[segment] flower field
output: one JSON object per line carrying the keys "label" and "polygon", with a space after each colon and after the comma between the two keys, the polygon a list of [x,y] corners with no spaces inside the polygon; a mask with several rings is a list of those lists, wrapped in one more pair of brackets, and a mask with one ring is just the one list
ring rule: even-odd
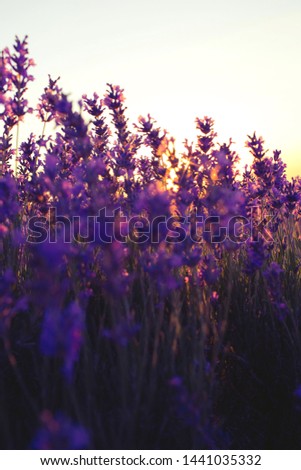
{"label": "flower field", "polygon": [[[103,97],[84,95],[79,104],[73,103],[61,89],[59,80],[50,77],[38,103],[30,108],[26,95],[34,63],[29,54],[27,40],[16,39],[14,47],[3,50],[0,59],[0,443],[1,449],[299,449],[301,444],[301,178],[287,179],[280,151],[267,152],[262,138],[254,134],[248,136],[246,144],[253,157],[253,164],[242,171],[231,141],[219,145],[212,118],[196,119],[196,139],[194,143],[186,142],[183,154],[176,152],[174,139],[149,116],[141,117],[132,125],[128,122],[123,89],[109,83]],[[19,138],[22,121],[31,113],[39,119],[35,130],[21,143]]]}

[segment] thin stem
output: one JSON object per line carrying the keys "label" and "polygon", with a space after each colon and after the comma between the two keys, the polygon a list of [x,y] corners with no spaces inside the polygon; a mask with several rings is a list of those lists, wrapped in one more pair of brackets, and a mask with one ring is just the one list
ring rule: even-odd
{"label": "thin stem", "polygon": [[19,158],[19,136],[20,122],[19,120],[17,124],[16,141],[16,148],[15,165],[15,176],[17,177],[18,168]]}
{"label": "thin stem", "polygon": [[46,125],[47,121],[44,121],[42,131],[42,138],[45,134]]}

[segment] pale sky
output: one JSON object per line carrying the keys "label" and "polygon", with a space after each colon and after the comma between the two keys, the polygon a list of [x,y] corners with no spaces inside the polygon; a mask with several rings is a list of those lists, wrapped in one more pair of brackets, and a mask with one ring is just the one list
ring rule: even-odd
{"label": "pale sky", "polygon": [[61,75],[63,90],[78,100],[83,93],[104,95],[107,81],[119,85],[125,90],[130,122],[136,121],[138,116],[150,113],[180,144],[184,139],[195,140],[195,118],[207,115],[215,119],[218,141],[222,143],[231,137],[237,143],[234,147],[247,163],[251,161],[244,146],[247,135],[255,131],[264,138],[268,149],[281,149],[290,176],[301,173],[301,0],[185,0],[114,0],[55,0],[48,2],[41,0],[0,0],[1,13],[0,26],[0,49],[12,45],[16,34],[21,38],[28,33],[30,51],[37,64],[33,72],[37,80],[31,86],[31,96],[36,98],[47,84],[48,72],[54,78]]}

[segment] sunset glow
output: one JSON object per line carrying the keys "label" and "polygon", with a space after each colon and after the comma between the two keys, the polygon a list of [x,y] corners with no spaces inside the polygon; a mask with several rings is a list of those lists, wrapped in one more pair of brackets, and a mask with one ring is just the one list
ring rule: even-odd
{"label": "sunset glow", "polygon": [[54,77],[60,76],[65,92],[69,92],[74,99],[79,99],[83,93],[104,93],[107,82],[119,84],[125,91],[130,121],[136,121],[138,116],[149,113],[176,138],[178,148],[184,139],[195,140],[195,118],[209,115],[215,120],[219,142],[228,141],[231,136],[244,163],[250,161],[244,146],[247,135],[255,131],[264,138],[268,149],[281,149],[290,176],[301,173],[300,153],[301,149],[301,95],[299,90],[301,78],[301,65],[298,59],[301,46],[301,6],[299,1],[257,1],[249,2],[216,0],[211,2],[195,0],[176,2],[169,0],[148,2],[135,0],[108,2],[100,0],[52,2],[51,9],[42,2],[31,0],[24,2],[17,1],[4,7],[11,20],[1,25],[1,47],[11,43],[15,35],[29,35],[31,53],[37,64],[35,71],[36,81],[30,86],[30,95],[36,100],[46,84],[48,72]]}

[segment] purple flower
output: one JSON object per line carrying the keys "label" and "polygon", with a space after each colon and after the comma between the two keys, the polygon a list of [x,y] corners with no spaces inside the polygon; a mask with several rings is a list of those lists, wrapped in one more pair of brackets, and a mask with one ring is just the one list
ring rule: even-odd
{"label": "purple flower", "polygon": [[30,67],[35,65],[33,60],[29,57],[27,35],[22,42],[18,37],[16,37],[14,47],[15,53],[9,56],[9,62],[12,70],[11,79],[15,92],[11,104],[13,113],[20,121],[24,116],[26,114],[32,112],[32,108],[28,108],[28,101],[24,97],[29,82],[34,80],[33,76],[29,72]]}
{"label": "purple flower", "polygon": [[173,252],[166,249],[166,245],[163,241],[153,253],[145,252],[141,258],[141,262],[145,271],[149,273],[151,279],[155,281],[159,293],[161,297],[164,296],[174,289],[182,285],[183,281],[180,277],[177,271],[183,264],[183,259],[181,255]]}
{"label": "purple flower", "polygon": [[259,270],[263,265],[268,256],[267,251],[266,245],[262,237],[257,242],[252,241],[247,241],[247,257],[245,270],[247,274],[251,275],[257,270]]}
{"label": "purple flower", "polygon": [[58,105],[59,100],[61,99],[62,89],[57,85],[59,78],[55,80],[51,79],[49,74],[49,82],[48,87],[44,87],[44,92],[41,96],[38,103],[37,108],[38,115],[44,123],[49,122],[55,118],[56,112]]}
{"label": "purple flower", "polygon": [[253,136],[248,135],[248,140],[246,143],[246,147],[248,147],[249,148],[251,153],[255,160],[262,160],[267,152],[267,151],[264,150],[264,141],[262,137],[257,138],[256,134],[254,131]]}
{"label": "purple flower", "polygon": [[[104,103],[111,111],[111,113],[120,145],[121,147],[125,148],[130,141],[132,141],[133,136],[128,129],[127,120],[125,116],[125,111],[126,109],[123,104],[125,100],[123,93],[124,90],[117,86],[111,84],[107,84],[108,88],[106,95],[104,99]],[[139,147],[140,139],[136,138],[136,142]]]}
{"label": "purple flower", "polygon": [[134,207],[137,212],[146,212],[151,220],[152,219],[158,216],[170,216],[171,196],[169,192],[163,189],[162,185],[158,182],[152,183],[149,186],[139,193],[137,200]]}
{"label": "purple flower", "polygon": [[127,258],[128,251],[126,247],[120,242],[115,241],[104,246],[104,250],[100,261],[102,270],[104,274],[105,278],[103,284],[106,290],[110,295],[115,296],[120,296],[125,294],[129,286],[131,279],[131,277],[128,272],[125,265]]}
{"label": "purple flower", "polygon": [[235,166],[238,162],[239,158],[237,154],[230,149],[232,143],[231,139],[229,144],[220,145],[220,149],[212,151],[212,158],[214,161],[214,165],[211,170],[210,174],[210,178],[217,184],[221,184],[226,185],[230,187],[234,187],[237,177],[239,172]]}
{"label": "purple flower", "polygon": [[79,424],[73,423],[70,418],[61,413],[56,413],[54,416],[49,410],[44,410],[40,418],[41,426],[33,440],[31,447],[31,449],[40,450],[79,450],[88,449],[90,442],[89,435],[86,429]]}
{"label": "purple flower", "polygon": [[84,311],[77,301],[75,301],[70,303],[67,307],[61,310],[58,308],[49,308],[45,311],[40,342],[41,350],[46,356],[55,356],[60,357],[63,361],[63,371],[67,378],[71,377],[74,365],[79,355],[83,339],[84,327]]}
{"label": "purple flower", "polygon": [[197,129],[202,133],[198,136],[198,146],[202,153],[207,154],[214,145],[214,140],[217,134],[214,131],[214,121],[213,119],[206,116],[202,119],[197,118],[196,121],[196,125]]}
{"label": "purple flower", "polygon": [[[152,149],[152,153],[154,158],[159,157],[159,151],[166,138],[166,131],[161,131],[161,129],[156,126],[156,121],[148,114],[147,118],[140,116],[138,119],[139,125],[135,126],[141,134],[145,136],[144,142],[146,146],[148,146]],[[153,159],[152,163],[155,164],[155,162]]]}
{"label": "purple flower", "polygon": [[5,226],[7,231],[11,228],[12,224],[18,213],[20,209],[20,206],[18,202],[18,195],[16,183],[11,174],[7,173],[2,177],[0,177],[0,223],[4,228]]}
{"label": "purple flower", "polygon": [[287,182],[284,189],[284,198],[287,211],[288,214],[292,213],[298,206],[300,202],[301,199],[300,194],[300,185],[297,180],[293,178],[291,182]]}
{"label": "purple flower", "polygon": [[282,282],[281,277],[283,270],[276,262],[272,262],[268,267],[263,273],[266,280],[268,293],[272,305],[274,309],[276,314],[280,320],[283,320],[288,313],[289,313],[289,309],[284,298],[282,291]]}
{"label": "purple flower", "polygon": [[84,108],[93,118],[93,123],[94,127],[92,137],[93,145],[94,149],[97,153],[94,155],[97,157],[99,153],[101,154],[106,151],[108,144],[108,140],[111,133],[103,115],[105,110],[104,101],[99,99],[98,95],[94,92],[93,98],[88,99],[86,95],[83,96],[84,104]]}

